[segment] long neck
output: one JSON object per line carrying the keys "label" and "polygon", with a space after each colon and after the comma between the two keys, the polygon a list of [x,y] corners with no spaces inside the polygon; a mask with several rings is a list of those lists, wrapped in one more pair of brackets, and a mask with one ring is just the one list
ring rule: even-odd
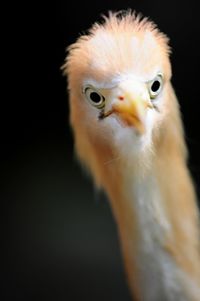
{"label": "long neck", "polygon": [[198,216],[194,190],[184,160],[173,154],[167,155],[165,153],[159,152],[159,159],[155,158],[151,165],[145,173],[134,166],[132,172],[130,164],[121,176],[115,169],[115,173],[109,175],[113,177],[113,185],[115,181],[115,177],[122,177],[116,181],[121,184],[121,187],[108,187],[107,191],[110,197],[112,207],[118,226],[121,243],[130,285],[139,300],[150,301],[198,301],[200,294],[200,256],[198,226]]}
{"label": "long neck", "polygon": [[[119,158],[113,155],[114,140],[110,142],[93,137],[93,131],[88,130],[81,132],[82,126],[78,127],[76,131],[77,137],[77,146],[81,160],[86,162],[95,177],[96,184],[103,187],[109,197],[118,228],[129,284],[138,301],[199,301],[200,291],[200,257],[198,211],[192,182],[186,166],[186,151],[177,102],[172,88],[169,85],[167,94],[168,98],[167,105],[164,111],[169,115],[162,117],[162,127],[158,136],[154,135],[154,156],[149,158],[142,158],[140,152],[131,153],[130,149],[135,147],[134,143],[130,143],[131,138],[123,143],[120,135],[118,150],[124,145],[130,156],[125,155]],[[136,153],[140,153],[137,158],[133,158]],[[88,139],[85,139],[85,131],[88,135]],[[142,162],[148,162],[146,167]],[[152,155],[148,153],[147,157]]]}

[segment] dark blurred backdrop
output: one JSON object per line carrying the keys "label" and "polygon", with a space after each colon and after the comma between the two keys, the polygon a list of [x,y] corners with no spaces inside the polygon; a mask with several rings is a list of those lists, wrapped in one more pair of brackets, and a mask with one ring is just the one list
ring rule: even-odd
{"label": "dark blurred backdrop", "polygon": [[199,78],[200,42],[199,11],[195,0],[186,1],[132,0],[102,0],[100,1],[53,1],[48,3],[26,2],[26,4],[7,4],[5,28],[9,29],[7,36],[8,43],[4,48],[8,51],[7,70],[8,87],[2,101],[2,108],[1,171],[3,222],[3,245],[4,249],[3,264],[3,300],[70,300],[110,300],[131,301],[125,280],[116,229],[107,200],[104,195],[95,193],[92,183],[83,173],[74,159],[73,150],[73,142],[68,122],[68,102],[66,90],[66,81],[59,70],[65,58],[65,48],[95,21],[99,19],[100,14],[112,10],[132,8],[148,16],[158,24],[159,28],[169,36],[172,49],[173,83],[180,102],[186,131],[186,137],[190,153],[190,168],[197,186],[200,180],[199,103]]}

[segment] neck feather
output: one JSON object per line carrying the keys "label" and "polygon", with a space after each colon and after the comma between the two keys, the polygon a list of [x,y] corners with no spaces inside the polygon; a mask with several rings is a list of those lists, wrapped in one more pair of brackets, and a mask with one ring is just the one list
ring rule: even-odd
{"label": "neck feather", "polygon": [[[107,191],[110,196],[112,208],[118,225],[122,246],[122,251],[125,259],[125,263],[128,274],[129,282],[133,290],[139,296],[139,300],[151,301],[155,300],[178,301],[198,300],[200,293],[200,267],[198,221],[198,212],[196,202],[194,189],[184,159],[174,153],[174,156],[161,156],[165,154],[160,153],[160,156],[155,156],[151,158],[151,165],[145,168],[143,164],[132,164],[132,169],[130,161],[127,169],[125,161],[119,170],[124,170],[123,174],[117,173],[113,163],[115,171],[112,175],[113,179],[113,188],[107,187]],[[140,292],[138,290],[139,286],[143,288]]]}

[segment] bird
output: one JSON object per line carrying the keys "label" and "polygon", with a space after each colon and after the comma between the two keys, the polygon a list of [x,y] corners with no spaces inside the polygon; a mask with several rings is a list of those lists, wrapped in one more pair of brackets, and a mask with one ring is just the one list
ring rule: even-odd
{"label": "bird", "polygon": [[159,30],[157,26],[151,19],[131,10],[109,12],[98,22],[94,23],[88,31],[78,37],[76,41],[67,48],[67,54],[62,69],[66,77],[69,97],[70,123],[74,138],[75,152],[83,167],[89,171],[96,187],[105,191],[109,201],[117,228],[128,285],[134,300],[145,301],[200,301],[200,240],[199,213],[194,183],[188,165],[188,149],[186,144],[184,127],[180,110],[180,105],[171,82],[172,70],[170,59],[171,49],[168,36]]}

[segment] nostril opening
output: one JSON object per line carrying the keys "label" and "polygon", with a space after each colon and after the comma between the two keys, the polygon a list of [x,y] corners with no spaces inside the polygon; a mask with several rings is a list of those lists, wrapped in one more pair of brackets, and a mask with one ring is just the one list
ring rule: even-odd
{"label": "nostril opening", "polygon": [[124,100],[124,96],[118,96],[118,98],[121,102],[122,101]]}

